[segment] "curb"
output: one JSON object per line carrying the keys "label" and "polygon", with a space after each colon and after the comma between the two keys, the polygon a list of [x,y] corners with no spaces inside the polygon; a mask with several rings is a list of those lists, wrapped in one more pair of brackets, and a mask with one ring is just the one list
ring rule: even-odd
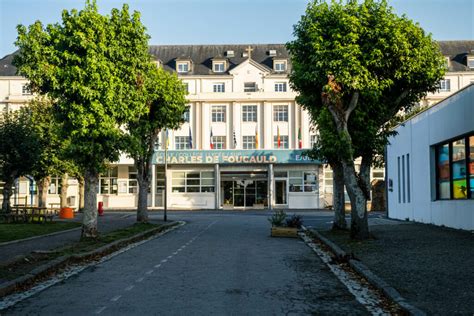
{"label": "curb", "polygon": [[163,225],[124,239],[118,240],[91,251],[75,255],[70,255],[59,257],[44,264],[37,267],[23,276],[0,284],[0,298],[6,296],[26,287],[31,287],[37,280],[47,276],[55,271],[72,263],[79,263],[85,261],[94,259],[98,257],[102,257],[112,253],[126,246],[153,236],[154,235],[160,233],[167,233],[175,227],[176,228],[185,224],[186,222],[178,221],[173,223]]}
{"label": "curb", "polygon": [[[351,268],[355,270],[360,275],[366,279],[369,283],[381,291],[389,298],[400,306],[402,310],[403,310],[410,315],[419,316],[425,316],[426,313],[409,303],[406,299],[402,297],[398,291],[372,272],[368,267],[361,262],[353,259],[349,259],[348,262]],[[325,237],[315,230],[309,230],[303,226],[303,230],[311,232],[339,258],[349,258],[345,251],[343,250],[337,245]]]}
{"label": "curb", "polygon": [[53,233],[42,235],[34,236],[22,239],[14,240],[0,243],[0,247],[3,246],[14,244],[26,241],[28,241],[45,237],[48,237],[57,235],[81,229],[81,227],[75,227],[77,228],[73,228],[66,230],[58,231]]}

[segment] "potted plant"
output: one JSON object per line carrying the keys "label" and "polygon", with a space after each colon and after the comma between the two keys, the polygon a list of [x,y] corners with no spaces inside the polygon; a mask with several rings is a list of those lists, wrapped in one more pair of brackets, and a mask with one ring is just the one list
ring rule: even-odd
{"label": "potted plant", "polygon": [[297,233],[299,228],[301,228],[302,223],[301,216],[297,215],[293,215],[289,218],[287,218],[287,214],[282,210],[278,210],[268,219],[272,226],[271,229],[271,237],[291,237],[295,238],[299,235]]}

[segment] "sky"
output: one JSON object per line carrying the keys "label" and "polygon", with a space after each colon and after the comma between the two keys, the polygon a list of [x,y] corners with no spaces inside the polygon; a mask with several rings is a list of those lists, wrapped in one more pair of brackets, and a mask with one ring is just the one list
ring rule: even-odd
{"label": "sky", "polygon": [[[142,21],[151,37],[150,44],[241,44],[264,43],[284,43],[292,39],[293,26],[304,13],[308,0],[127,0],[97,0],[100,13],[107,14],[114,7],[121,7],[124,2],[128,3],[131,9],[141,12]],[[474,0],[388,0],[398,14],[405,14],[419,24],[437,40],[474,40]],[[16,29],[17,24],[29,25],[38,19],[45,24],[60,22],[62,9],[82,9],[86,0],[0,0],[0,58],[15,51]]]}

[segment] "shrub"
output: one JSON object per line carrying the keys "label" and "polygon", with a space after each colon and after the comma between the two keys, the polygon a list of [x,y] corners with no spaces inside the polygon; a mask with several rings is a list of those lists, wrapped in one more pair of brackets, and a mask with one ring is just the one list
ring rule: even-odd
{"label": "shrub", "polygon": [[286,225],[289,227],[301,228],[303,222],[301,217],[302,216],[293,214],[290,218],[286,219]]}
{"label": "shrub", "polygon": [[287,216],[285,212],[282,210],[277,210],[269,219],[268,217],[269,222],[273,225],[272,226],[280,227],[278,226],[284,226],[284,222]]}

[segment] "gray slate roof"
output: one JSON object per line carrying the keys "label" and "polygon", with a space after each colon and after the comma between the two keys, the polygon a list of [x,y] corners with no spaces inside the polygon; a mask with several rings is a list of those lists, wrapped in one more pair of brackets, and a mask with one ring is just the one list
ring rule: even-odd
{"label": "gray slate roof", "polygon": [[[218,57],[227,59],[229,63],[229,70],[231,70],[248,58],[241,55],[249,45],[253,50],[251,54],[252,59],[257,62],[270,71],[273,69],[273,58],[290,58],[284,44],[229,44],[227,45],[151,45],[149,49],[150,53],[157,59],[161,60],[165,69],[171,71],[175,70],[175,62],[176,58],[191,59],[193,63],[192,71],[188,75],[206,75],[213,74],[212,69],[212,59]],[[466,41],[439,41],[440,48],[443,54],[450,57],[450,67],[449,71],[473,71],[466,66],[466,57],[468,53],[474,52],[474,40],[468,40]],[[18,53],[15,52],[0,59],[0,76],[14,76],[17,68],[12,65],[13,56]],[[234,50],[234,57],[226,57],[225,52],[230,50]],[[276,56],[269,56],[269,50],[276,50]]]}

